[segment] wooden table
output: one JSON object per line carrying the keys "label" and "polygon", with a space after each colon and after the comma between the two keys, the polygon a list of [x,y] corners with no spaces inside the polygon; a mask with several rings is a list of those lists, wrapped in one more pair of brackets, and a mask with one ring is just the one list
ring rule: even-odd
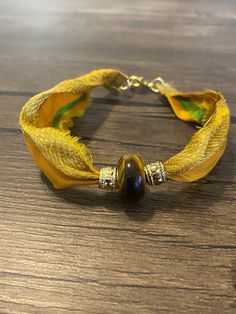
{"label": "wooden table", "polygon": [[[0,0],[0,161],[1,165],[0,196],[0,313],[235,313],[236,301],[236,168],[235,164],[236,126],[236,40],[236,4],[235,0],[215,1],[184,1],[172,0],[168,1],[46,0],[34,1]],[[94,187],[54,190],[36,166],[28,152],[18,125],[18,117],[22,106],[32,94],[49,88],[62,80],[80,75],[96,68],[117,68],[128,74],[144,75],[148,80],[160,75],[181,90],[198,90],[206,87],[222,91],[227,99],[231,109],[232,121],[227,150],[217,167],[203,180],[190,184],[169,182],[158,188],[137,205],[129,206],[121,201],[116,193],[106,193]],[[175,119],[169,107],[154,94],[138,95],[131,99],[118,99],[102,89],[94,92],[93,104],[84,117],[77,121],[76,131],[89,146],[97,166],[115,165],[119,157],[128,151],[141,155],[145,162],[164,160],[181,150],[195,130],[192,126]]]}

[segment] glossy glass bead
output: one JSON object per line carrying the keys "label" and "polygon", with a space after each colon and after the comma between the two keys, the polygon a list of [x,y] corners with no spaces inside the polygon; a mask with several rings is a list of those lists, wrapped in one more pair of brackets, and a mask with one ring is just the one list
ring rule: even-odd
{"label": "glossy glass bead", "polygon": [[139,156],[132,154],[127,154],[120,158],[117,165],[118,173],[118,185],[120,194],[122,198],[129,202],[136,202],[140,200],[144,196],[146,188],[145,168],[142,160]]}

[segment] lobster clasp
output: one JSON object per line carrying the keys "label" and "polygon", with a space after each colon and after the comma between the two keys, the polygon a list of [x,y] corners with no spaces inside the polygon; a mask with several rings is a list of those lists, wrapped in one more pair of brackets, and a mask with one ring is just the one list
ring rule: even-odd
{"label": "lobster clasp", "polygon": [[119,87],[119,91],[122,93],[128,90],[133,90],[133,91],[137,90],[146,91],[150,90],[155,93],[159,93],[158,84],[164,84],[164,81],[159,77],[155,78],[151,81],[149,82],[142,77],[141,77],[133,75],[129,77],[128,77],[127,81],[122,85]]}
{"label": "lobster clasp", "polygon": [[118,73],[109,83],[104,86],[107,89],[112,92],[116,91],[117,92],[122,94],[126,92],[127,91],[139,91],[146,92],[151,90],[151,91],[155,93],[159,93],[158,85],[160,84],[164,84],[164,81],[159,77],[154,78],[153,80],[149,82],[146,80],[141,76],[131,75],[133,76],[127,76],[121,73]]}

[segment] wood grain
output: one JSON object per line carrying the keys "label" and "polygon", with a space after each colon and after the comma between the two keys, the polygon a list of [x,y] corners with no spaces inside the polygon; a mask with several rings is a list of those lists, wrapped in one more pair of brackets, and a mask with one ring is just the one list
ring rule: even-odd
{"label": "wood grain", "polygon": [[[26,1],[1,0],[0,7],[0,179],[0,313],[234,313],[236,308],[236,183],[235,149],[236,141],[235,77],[236,69],[235,55],[236,5],[234,0],[218,1],[176,1],[94,1],[56,0]],[[50,87],[59,81],[80,75],[93,69],[102,67],[117,68],[128,74],[144,75],[148,80],[159,75],[184,90],[195,90],[208,87],[222,91],[229,103],[232,115],[228,146],[224,156],[215,169],[204,179],[196,183],[186,184],[170,182],[149,193],[143,201],[136,205],[127,205],[120,200],[116,193],[105,193],[94,187],[72,188],[58,191],[53,189],[47,179],[41,174],[29,155],[18,125],[18,118],[22,105],[34,94]],[[118,98],[107,94],[105,90],[99,89],[94,92],[93,101],[85,116],[76,121],[74,133],[82,137],[84,142],[88,144],[97,166],[116,164],[118,158],[127,152],[137,153],[147,162],[159,159],[164,160],[181,150],[195,130],[194,126],[186,124],[175,119],[169,107],[156,95],[137,95],[131,99]]]}

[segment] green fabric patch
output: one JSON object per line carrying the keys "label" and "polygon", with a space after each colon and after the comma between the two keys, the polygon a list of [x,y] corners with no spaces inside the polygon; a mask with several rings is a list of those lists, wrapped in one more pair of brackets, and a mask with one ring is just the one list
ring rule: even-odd
{"label": "green fabric patch", "polygon": [[86,94],[83,94],[82,96],[76,99],[62,107],[57,111],[53,120],[52,126],[55,128],[57,128],[59,127],[59,123],[61,118],[65,113],[73,108],[86,98]]}
{"label": "green fabric patch", "polygon": [[177,96],[176,98],[180,103],[183,108],[196,120],[200,122],[204,119],[206,113],[206,109],[202,108],[199,106],[194,102],[190,99],[187,99],[182,96]]}

